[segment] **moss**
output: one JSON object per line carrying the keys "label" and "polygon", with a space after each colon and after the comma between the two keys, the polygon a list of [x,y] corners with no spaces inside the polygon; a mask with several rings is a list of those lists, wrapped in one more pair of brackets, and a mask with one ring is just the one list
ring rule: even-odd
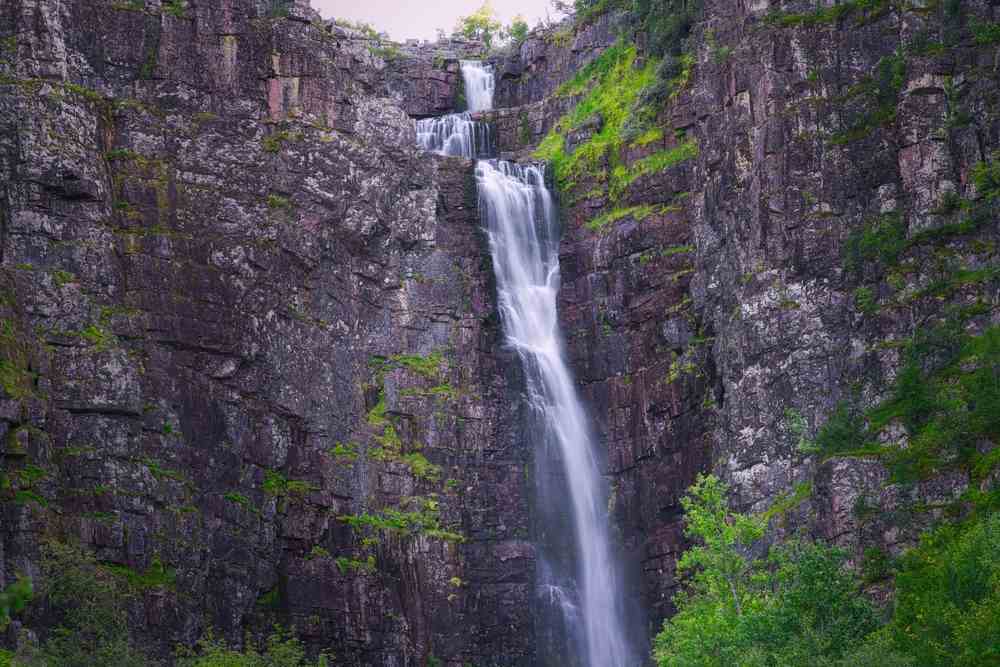
{"label": "moss", "polygon": [[[965,323],[974,311],[958,311],[938,326],[920,332],[905,344],[904,363],[892,384],[888,398],[867,410],[862,410],[852,401],[842,402],[817,434],[814,450],[828,456],[849,455],[876,456],[888,466],[892,483],[909,483],[929,478],[945,470],[962,470],[977,479],[983,479],[994,470],[1000,457],[981,451],[984,442],[1000,443],[1000,326],[990,327],[978,336],[965,333]],[[880,442],[880,434],[892,424],[900,424],[907,431],[906,446]]]}
{"label": "moss", "polygon": [[440,478],[441,471],[441,467],[431,463],[421,454],[417,452],[405,455],[401,458],[402,462],[407,465],[413,475],[419,479],[435,481]]}
{"label": "moss", "polygon": [[640,205],[624,208],[616,208],[606,212],[586,223],[586,227],[592,231],[599,231],[620,220],[627,218],[631,218],[637,221],[641,221],[653,213],[657,209],[652,205]]}
{"label": "moss", "polygon": [[256,599],[256,606],[266,609],[273,610],[277,610],[281,608],[281,596],[279,587],[276,586],[270,590],[263,593]]}
{"label": "moss", "polygon": [[772,12],[765,17],[765,22],[784,27],[813,27],[836,24],[851,15],[857,15],[857,22],[862,23],[879,18],[890,10],[892,6],[891,0],[847,0],[842,3],[808,12],[800,13],[777,11]]}
{"label": "moss", "polygon": [[261,141],[262,148],[267,152],[274,153],[279,153],[282,149],[285,143],[291,141],[298,141],[302,139],[301,134],[285,130],[279,130],[271,133],[265,136]]}
{"label": "moss", "polygon": [[994,22],[971,21],[971,28],[975,42],[979,46],[990,46],[1000,44],[1000,23]]}
{"label": "moss", "polygon": [[287,210],[292,208],[292,203],[288,198],[273,194],[269,194],[266,201],[268,208],[272,210]]}
{"label": "moss", "polygon": [[872,101],[865,113],[851,125],[830,137],[829,142],[833,145],[845,145],[868,136],[876,129],[894,122],[896,117],[900,94],[905,84],[907,68],[905,56],[901,50],[893,55],[882,58],[876,66],[876,78],[868,77],[847,94],[848,98],[859,94],[867,97]]}
{"label": "moss", "polygon": [[672,148],[659,151],[637,161],[627,167],[620,165],[612,171],[612,177],[609,187],[609,193],[612,199],[617,199],[632,182],[645,175],[662,172],[688,160],[695,159],[700,153],[698,145],[694,139],[689,139]]}
{"label": "moss", "polygon": [[395,355],[390,357],[390,361],[403,367],[410,371],[429,379],[433,379],[437,377],[441,371],[441,367],[443,359],[441,352],[434,352],[427,355],[405,354]]}
{"label": "moss", "polygon": [[112,332],[97,324],[92,324],[81,330],[67,333],[76,336],[84,340],[93,347],[95,351],[104,351],[117,344],[117,339]]}
{"label": "moss", "polygon": [[161,6],[163,12],[176,18],[186,18],[186,4],[185,0],[164,0]]}
{"label": "moss", "polygon": [[100,93],[95,90],[89,88],[78,84],[68,82],[63,84],[64,90],[68,93],[81,97],[92,103],[98,103],[103,102],[104,98]]}
{"label": "moss", "polygon": [[133,569],[123,565],[113,564],[103,565],[104,569],[124,580],[132,590],[142,592],[160,589],[172,589],[176,587],[176,573],[174,569],[164,565],[159,556],[153,556],[149,566],[144,572],[138,572]]}
{"label": "moss", "polygon": [[337,442],[332,449],[327,450],[329,454],[339,462],[345,462],[349,464],[354,463],[359,456],[357,449],[357,445],[353,443],[345,443]]}
{"label": "moss", "polygon": [[764,520],[769,521],[774,518],[784,515],[796,508],[812,496],[813,490],[813,485],[809,482],[804,482],[796,485],[792,493],[779,496],[774,502],[763,514]]}
{"label": "moss", "polygon": [[876,311],[878,306],[877,300],[872,290],[867,287],[858,287],[854,292],[854,302],[857,309],[861,312],[866,314],[870,314]]}
{"label": "moss", "polygon": [[419,535],[451,542],[461,542],[465,540],[461,534],[444,529],[440,523],[440,511],[438,502],[433,498],[416,497],[405,499],[405,505],[417,507],[413,511],[392,507],[386,508],[375,514],[367,512],[360,514],[342,515],[336,518],[357,531],[387,532],[405,537]]}
{"label": "moss", "polygon": [[30,358],[30,348],[28,336],[13,322],[9,320],[0,320],[0,387],[8,397],[17,400],[25,399],[34,395],[36,373],[31,369]]}
{"label": "moss", "polygon": [[[624,144],[623,128],[641,91],[654,80],[657,62],[651,59],[642,67],[636,67],[636,47],[619,42],[581,70],[556,93],[568,96],[582,95],[580,102],[567,114],[563,116],[541,143],[535,153],[535,157],[549,162],[552,166],[558,183],[562,189],[567,189],[574,180],[588,178],[600,181],[609,181],[609,167],[613,169],[620,161],[620,152]],[[565,151],[565,135],[579,129],[595,118],[600,118],[600,129],[568,155]]]}
{"label": "moss", "polygon": [[280,472],[275,470],[269,469],[265,471],[265,477],[262,486],[264,493],[270,496],[279,498],[294,497],[300,498],[316,489],[315,485],[306,481],[289,479]]}
{"label": "moss", "polygon": [[369,574],[376,572],[376,562],[374,556],[369,555],[366,559],[362,560],[343,556],[337,557],[334,562],[341,574],[346,574],[350,572]]}

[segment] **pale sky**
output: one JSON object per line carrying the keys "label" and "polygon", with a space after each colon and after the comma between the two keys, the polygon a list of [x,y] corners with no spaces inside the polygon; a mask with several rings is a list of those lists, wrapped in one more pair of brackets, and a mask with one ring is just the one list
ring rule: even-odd
{"label": "pale sky", "polygon": [[[312,0],[311,4],[326,18],[339,18],[369,23],[378,31],[388,33],[393,40],[402,41],[408,38],[435,40],[437,28],[441,28],[450,35],[459,17],[471,14],[483,4],[483,0],[423,0],[419,1],[391,0]],[[491,3],[502,23],[508,24],[515,15],[524,15],[529,27],[533,27],[548,14],[556,20],[556,13],[548,0],[493,0]]]}

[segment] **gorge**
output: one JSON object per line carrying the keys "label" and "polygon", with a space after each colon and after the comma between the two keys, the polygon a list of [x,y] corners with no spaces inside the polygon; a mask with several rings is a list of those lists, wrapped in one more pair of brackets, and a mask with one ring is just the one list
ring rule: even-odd
{"label": "gorge", "polygon": [[[676,566],[705,536],[691,532],[689,489],[709,472],[726,483],[728,507],[765,525],[737,561],[744,564],[793,539],[839,547],[865,598],[903,612],[919,543],[995,516],[997,493],[1000,153],[1000,6],[988,0],[728,0],[580,3],[576,15],[488,52],[480,42],[392,43],[370,30],[322,19],[305,0],[5,0],[0,18],[0,663],[59,665],[52,638],[113,606],[117,644],[141,650],[141,664],[185,664],[176,652],[210,636],[240,649],[285,626],[313,659],[325,651],[336,665],[625,665],[674,662],[654,638],[698,580]],[[977,664],[990,648],[958,650],[898,664]],[[24,606],[6,603],[28,579],[35,590]],[[986,624],[993,604],[954,613]],[[998,636],[974,622],[969,636]]]}

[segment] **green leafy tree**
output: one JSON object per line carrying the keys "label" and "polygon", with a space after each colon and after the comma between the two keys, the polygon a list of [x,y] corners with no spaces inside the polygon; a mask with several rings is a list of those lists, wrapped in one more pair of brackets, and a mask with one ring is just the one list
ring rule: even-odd
{"label": "green leafy tree", "polygon": [[529,29],[529,27],[523,16],[519,15],[514,17],[506,32],[514,44],[521,44],[526,40]]}
{"label": "green leafy tree", "polygon": [[678,561],[678,572],[689,575],[689,590],[676,596],[678,613],[666,623],[654,643],[654,656],[659,667],[744,665],[749,666],[837,664],[846,651],[878,627],[875,611],[860,593],[855,578],[844,566],[844,554],[832,548],[797,540],[775,546],[766,554],[760,543],[767,523],[764,517],[731,512],[726,501],[727,485],[712,476],[700,476],[681,503],[685,511],[686,535],[696,543]]}
{"label": "green leafy tree", "polygon": [[460,18],[454,31],[469,39],[474,39],[482,41],[487,49],[492,48],[494,38],[500,37],[502,27],[491,4],[487,1],[475,12],[469,16]]}
{"label": "green leafy tree", "polygon": [[894,616],[886,629],[895,650],[913,657],[916,664],[927,667],[947,666],[968,667],[1000,664],[1000,513],[990,513],[982,518],[961,526],[943,525],[925,534],[918,546],[902,556],[896,580],[896,602]]}

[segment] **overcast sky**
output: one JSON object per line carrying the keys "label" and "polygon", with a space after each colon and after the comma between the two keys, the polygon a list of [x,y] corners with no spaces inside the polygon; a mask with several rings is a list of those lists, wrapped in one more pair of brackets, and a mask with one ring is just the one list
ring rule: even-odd
{"label": "overcast sky", "polygon": [[[392,39],[402,41],[408,38],[435,39],[438,27],[450,34],[459,17],[471,14],[483,4],[483,0],[312,0],[312,6],[326,18],[339,18],[369,23],[378,31],[388,32]],[[555,19],[555,13],[548,0],[492,0],[492,5],[501,21],[507,25],[515,15],[523,14],[530,28],[546,16],[546,11]]]}

